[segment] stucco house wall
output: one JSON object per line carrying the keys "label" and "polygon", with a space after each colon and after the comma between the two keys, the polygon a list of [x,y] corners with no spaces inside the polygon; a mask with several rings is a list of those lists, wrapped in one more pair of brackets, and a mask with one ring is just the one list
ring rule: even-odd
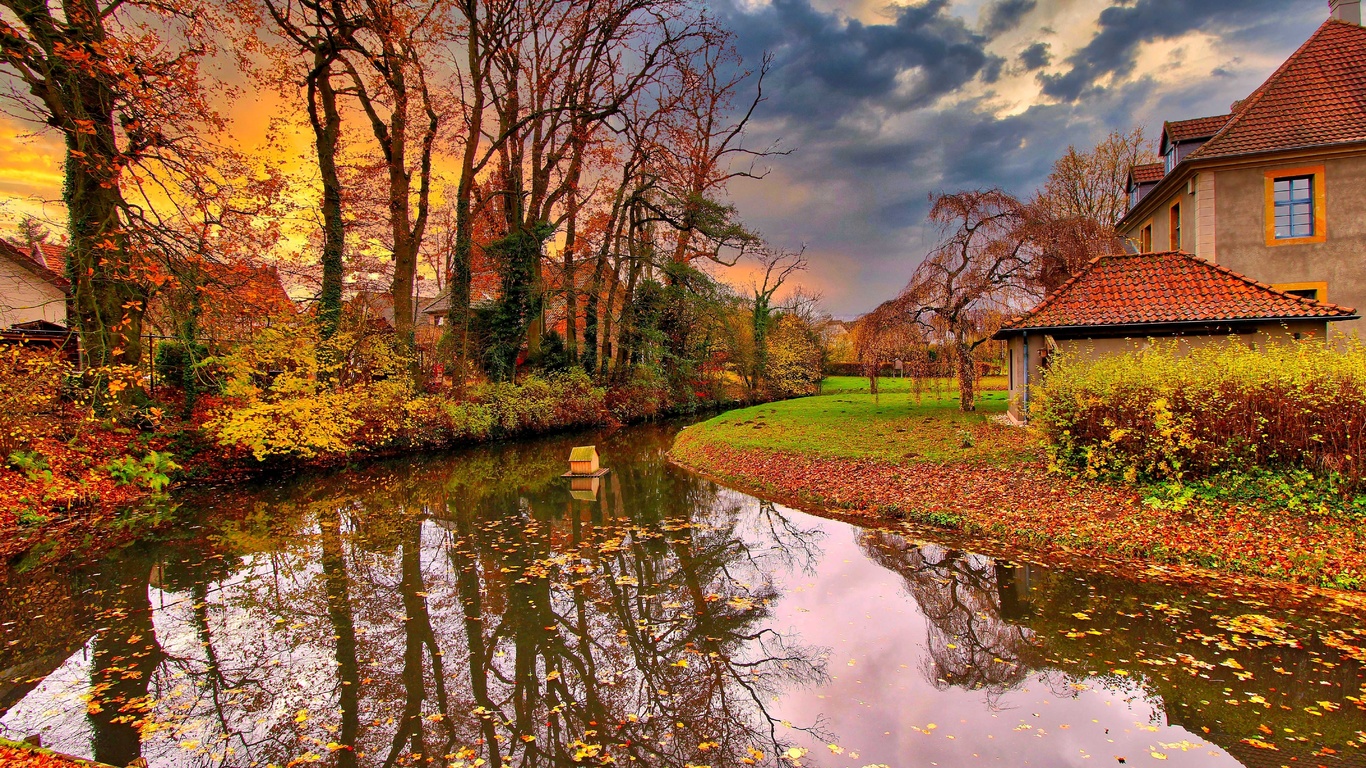
{"label": "stucco house wall", "polygon": [[[1198,178],[1193,184],[1184,184],[1162,196],[1152,215],[1120,232],[1121,236],[1130,239],[1136,248],[1141,241],[1141,231],[1146,226],[1152,226],[1152,251],[1181,250],[1213,261],[1212,254],[1201,251],[1212,251],[1209,247],[1201,247],[1209,238],[1201,236],[1200,200],[1202,193],[1206,198],[1211,196],[1208,190],[1202,190]],[[1181,242],[1179,247],[1172,247],[1171,234],[1171,208],[1180,203],[1181,231]],[[1144,200],[1145,205],[1150,204],[1151,200]]]}
{"label": "stucco house wall", "polygon": [[1219,344],[1235,343],[1249,346],[1290,342],[1295,340],[1328,338],[1328,322],[1320,320],[1300,320],[1281,323],[1268,322],[1254,325],[1249,332],[1233,334],[1145,336],[1139,333],[1125,336],[1081,336],[1059,337],[1039,332],[1013,336],[1007,342],[1009,400],[1008,413],[1017,423],[1026,420],[1026,401],[1025,350],[1028,345],[1029,364],[1027,381],[1031,400],[1048,375],[1043,363],[1045,351],[1075,360],[1092,361],[1105,356],[1141,350],[1155,343],[1177,343],[1177,354],[1188,354],[1193,350]]}
{"label": "stucco house wall", "polygon": [[[1320,300],[1351,307],[1366,308],[1366,154],[1313,161],[1289,160],[1216,172],[1217,260],[1219,264],[1277,286],[1311,283],[1326,283],[1326,295],[1319,295]],[[1266,173],[1322,164],[1326,212],[1323,241],[1268,245],[1265,197]],[[1333,331],[1366,335],[1366,321],[1358,320],[1336,324]]]}
{"label": "stucco house wall", "polygon": [[61,289],[11,260],[0,255],[0,328],[7,328],[14,324],[38,320],[44,320],[65,325],[67,320],[65,294]]}

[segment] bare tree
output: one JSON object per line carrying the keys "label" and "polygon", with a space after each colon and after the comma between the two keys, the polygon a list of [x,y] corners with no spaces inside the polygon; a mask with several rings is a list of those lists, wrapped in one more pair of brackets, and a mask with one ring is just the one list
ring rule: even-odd
{"label": "bare tree", "polygon": [[1127,180],[1133,166],[1158,160],[1151,142],[1139,126],[1127,132],[1113,131],[1090,151],[1080,151],[1074,146],[1069,146],[1065,154],[1057,160],[1037,197],[1036,203],[1047,217],[1054,220],[1083,219],[1112,232],[1114,226],[1127,211]]}
{"label": "bare tree", "polygon": [[391,291],[396,329],[401,342],[412,345],[415,326],[413,294],[419,253],[428,221],[435,146],[445,116],[441,98],[430,81],[430,63],[447,41],[443,24],[444,0],[364,0],[358,12],[364,22],[349,33],[341,63],[350,81],[350,89],[366,117],[383,161],[393,264]]}
{"label": "bare tree", "polygon": [[961,411],[975,410],[976,381],[975,350],[989,340],[1001,321],[1003,308],[1013,299],[1028,291],[1033,252],[1026,225],[1026,206],[1000,188],[941,195],[933,200],[929,220],[940,227],[941,241],[917,269],[908,285],[891,305],[898,312],[952,346],[956,358]]}

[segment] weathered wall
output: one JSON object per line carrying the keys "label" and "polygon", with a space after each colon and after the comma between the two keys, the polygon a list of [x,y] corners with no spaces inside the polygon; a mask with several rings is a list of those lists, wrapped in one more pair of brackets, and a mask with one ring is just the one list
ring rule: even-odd
{"label": "weathered wall", "polygon": [[[1215,180],[1217,192],[1216,210],[1217,220],[1216,249],[1218,263],[1263,282],[1273,284],[1327,282],[1326,301],[1366,311],[1366,155],[1323,161],[1326,211],[1326,241],[1318,243],[1266,245],[1265,173],[1280,168],[1295,168],[1318,164],[1301,160],[1240,169],[1218,171]],[[1334,331],[1366,333],[1366,321],[1335,323]]]}
{"label": "weathered wall", "polygon": [[0,328],[6,328],[13,324],[37,320],[66,324],[66,306],[64,294],[60,289],[6,258],[0,258]]}

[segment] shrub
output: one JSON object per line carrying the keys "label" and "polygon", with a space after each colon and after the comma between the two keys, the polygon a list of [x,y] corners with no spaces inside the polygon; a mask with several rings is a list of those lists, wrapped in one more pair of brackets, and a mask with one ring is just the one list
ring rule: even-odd
{"label": "shrub", "polygon": [[196,369],[199,363],[209,357],[207,347],[197,342],[186,342],[178,340],[167,340],[157,344],[155,348],[154,361],[155,371],[159,381],[168,385],[187,390],[203,386],[204,382],[198,381]]}
{"label": "shrub", "polygon": [[239,446],[248,451],[260,462],[273,457],[294,457],[308,459],[330,454],[344,454],[350,451],[351,445],[346,438],[360,425],[355,416],[355,392],[325,392],[320,394],[304,396],[271,402],[258,402],[229,410],[205,426],[222,446]]}
{"label": "shrub", "polygon": [[651,369],[642,367],[632,372],[630,380],[623,384],[612,388],[607,394],[606,406],[614,418],[623,423],[629,423],[657,416],[667,408],[670,402],[670,394],[668,382]]}
{"label": "shrub", "polygon": [[471,442],[597,424],[603,420],[605,395],[581,369],[544,378],[530,377],[521,384],[493,383],[476,389],[469,400],[455,401],[437,394],[415,397],[401,381],[379,381],[315,394],[250,403],[226,410],[205,426],[220,444],[247,450],[258,462],[273,458],[320,459],[400,448],[440,448]]}
{"label": "shrub", "polygon": [[1322,342],[1262,343],[1257,350],[1233,341],[1190,349],[1174,343],[1156,343],[1143,350],[1085,361],[1058,355],[1041,388],[1035,390],[1031,411],[1050,445],[1055,462],[1094,476],[1120,476],[1130,480],[1175,480],[1262,468],[1298,468],[1329,475],[1344,489],[1359,489],[1362,484],[1361,454],[1366,448],[1366,351],[1355,339],[1338,348]]}
{"label": "shrub", "polygon": [[765,381],[773,396],[781,398],[816,394],[823,375],[822,356],[818,341],[798,318],[786,313],[778,321],[768,340]]}

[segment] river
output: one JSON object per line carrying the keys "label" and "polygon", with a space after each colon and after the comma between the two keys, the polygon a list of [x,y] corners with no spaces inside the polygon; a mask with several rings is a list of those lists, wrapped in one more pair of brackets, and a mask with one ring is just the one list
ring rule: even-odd
{"label": "river", "polygon": [[[140,757],[158,766],[434,765],[865,766],[1366,766],[1361,618],[1322,602],[1130,579],[1123,575],[987,557],[907,529],[862,528],[761,501],[671,466],[664,457],[677,426],[661,425],[492,446],[180,498],[176,524],[154,537],[96,559],[3,574],[0,595],[0,733],[123,767]],[[562,474],[571,445],[595,443],[610,473],[595,487],[572,491]]]}

